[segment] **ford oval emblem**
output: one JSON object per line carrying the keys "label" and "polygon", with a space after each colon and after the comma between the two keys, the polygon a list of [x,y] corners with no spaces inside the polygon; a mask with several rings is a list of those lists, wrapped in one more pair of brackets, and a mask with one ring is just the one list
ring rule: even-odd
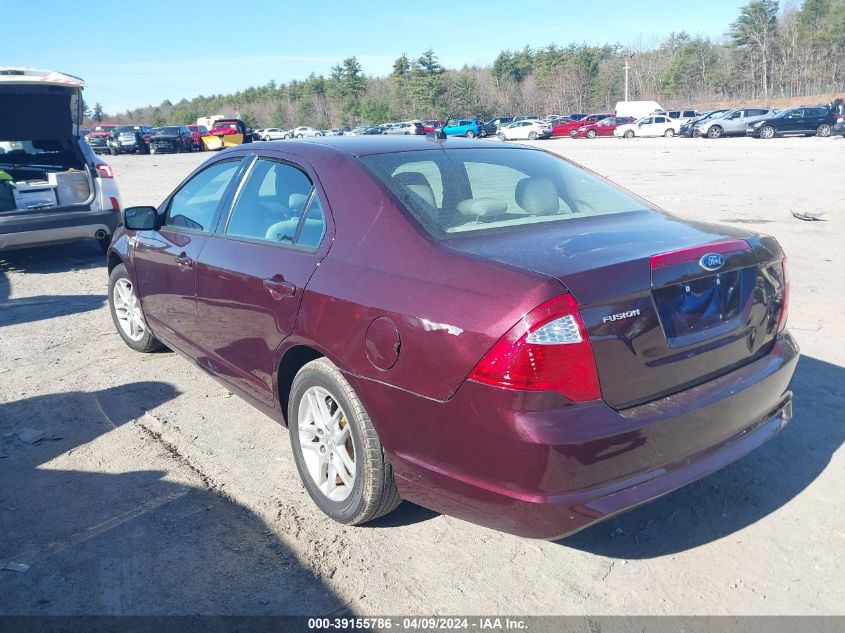
{"label": "ford oval emblem", "polygon": [[702,256],[699,261],[699,266],[706,271],[714,271],[718,270],[724,266],[726,260],[722,254],[714,253],[709,253]]}

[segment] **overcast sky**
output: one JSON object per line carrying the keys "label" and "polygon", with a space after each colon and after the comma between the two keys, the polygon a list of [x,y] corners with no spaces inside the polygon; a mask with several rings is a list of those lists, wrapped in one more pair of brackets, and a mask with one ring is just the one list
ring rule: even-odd
{"label": "overcast sky", "polygon": [[100,102],[108,113],[205,94],[229,93],[249,86],[305,78],[309,73],[328,74],[332,66],[347,56],[357,56],[366,74],[379,76],[389,73],[394,59],[404,52],[412,58],[431,47],[446,67],[490,64],[501,50],[569,43],[650,43],[676,30],[722,38],[744,2],[736,0],[711,0],[705,4],[676,0],[635,3],[628,0],[519,3],[512,0],[488,0],[476,3],[429,0],[415,4],[393,1],[357,2],[326,0],[308,2],[156,0],[83,3],[58,0],[0,0],[0,13],[7,28],[0,39],[0,65],[25,66],[63,71],[86,79],[86,103]]}

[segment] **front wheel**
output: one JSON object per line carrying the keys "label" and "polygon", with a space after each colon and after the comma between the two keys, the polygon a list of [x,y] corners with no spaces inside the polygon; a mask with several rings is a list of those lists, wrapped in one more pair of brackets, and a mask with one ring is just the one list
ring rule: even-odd
{"label": "front wheel", "polygon": [[706,136],[711,139],[717,139],[721,137],[723,133],[723,129],[719,126],[712,126],[707,132]]}
{"label": "front wheel", "polygon": [[817,129],[816,134],[821,137],[829,137],[832,131],[832,127],[828,124],[821,124]]}
{"label": "front wheel", "polygon": [[765,126],[759,131],[760,138],[765,139],[772,139],[775,135],[775,128],[772,126]]}
{"label": "front wheel", "polygon": [[634,134],[633,130],[627,130],[624,134],[624,138],[629,139],[633,138],[635,134]]}
{"label": "front wheel", "polygon": [[670,128],[666,130],[664,134],[664,137],[669,138],[673,137],[675,134],[674,130]]}
{"label": "front wheel", "polygon": [[304,365],[296,375],[291,388],[287,419],[292,450],[298,471],[308,494],[323,512],[340,523],[355,525],[371,521],[395,509],[401,501],[393,475],[392,467],[368,415],[356,393],[335,365],[326,358],[319,358]]}
{"label": "front wheel", "polygon": [[119,264],[112,271],[109,277],[108,297],[111,315],[115,326],[120,336],[129,347],[140,352],[152,352],[164,347],[155,337],[147,326],[135,287],[123,264]]}
{"label": "front wheel", "polygon": [[497,139],[500,141],[506,141],[506,137],[504,133],[497,133]]}
{"label": "front wheel", "polygon": [[596,137],[596,133],[595,130],[588,130],[586,134],[586,137],[589,139],[593,139]]}
{"label": "front wheel", "polygon": [[487,132],[485,129],[481,129],[479,132],[479,137],[484,138],[487,136]]}

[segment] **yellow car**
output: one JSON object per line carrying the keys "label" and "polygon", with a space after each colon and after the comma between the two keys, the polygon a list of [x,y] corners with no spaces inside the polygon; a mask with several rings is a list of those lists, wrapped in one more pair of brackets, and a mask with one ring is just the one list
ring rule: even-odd
{"label": "yellow car", "polygon": [[246,124],[241,119],[223,119],[215,121],[213,128],[209,131],[207,136],[202,136],[202,141],[206,150],[218,150],[246,143],[252,142],[252,137],[247,128]]}

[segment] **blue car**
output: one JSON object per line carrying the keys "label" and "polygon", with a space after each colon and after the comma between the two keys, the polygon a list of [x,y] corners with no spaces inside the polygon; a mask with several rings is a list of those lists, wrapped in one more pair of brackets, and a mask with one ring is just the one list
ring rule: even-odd
{"label": "blue car", "polygon": [[479,135],[480,131],[479,122],[475,119],[462,119],[458,120],[452,120],[443,128],[443,132],[448,136],[464,136],[468,138],[473,138]]}

